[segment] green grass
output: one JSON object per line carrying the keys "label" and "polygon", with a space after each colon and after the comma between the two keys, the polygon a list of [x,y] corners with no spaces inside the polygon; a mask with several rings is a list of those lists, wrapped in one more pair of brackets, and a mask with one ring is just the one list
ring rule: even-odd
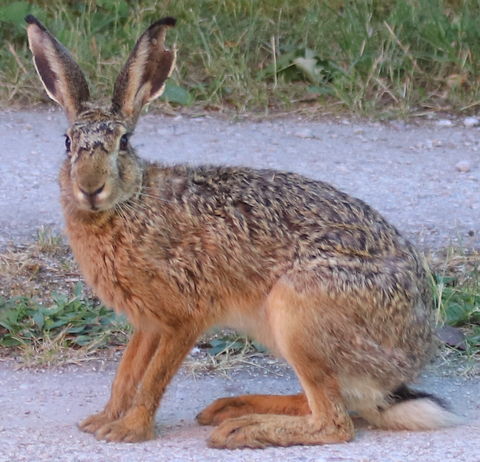
{"label": "green grass", "polygon": [[480,0],[330,0],[322,1],[300,0],[243,0],[149,1],[103,0],[79,2],[63,0],[13,1],[0,0],[0,38],[4,46],[0,51],[0,101],[2,105],[29,104],[48,100],[34,73],[27,48],[23,17],[27,12],[37,15],[75,55],[91,82],[95,84],[94,97],[110,94],[114,78],[141,31],[154,20],[165,15],[177,16],[179,26],[169,35],[169,43],[176,42],[179,50],[177,69],[170,81],[165,98],[173,103],[242,112],[292,110],[307,105],[313,112],[334,108],[380,116],[419,113],[433,110],[474,111],[480,101],[480,80],[477,75],[480,65]]}
{"label": "green grass", "polygon": [[449,325],[461,329],[465,336],[465,351],[470,356],[480,356],[480,252],[461,253],[449,251],[443,262],[435,266],[434,283],[434,290],[437,320],[438,325]]}
{"label": "green grass", "polygon": [[53,293],[52,303],[47,306],[33,298],[25,297],[0,298],[0,347],[16,347],[35,342],[40,342],[57,338],[67,347],[75,347],[94,346],[98,348],[125,342],[128,329],[126,320],[117,316],[113,311],[106,308],[83,294],[83,288],[81,284],[77,284],[72,295]]}

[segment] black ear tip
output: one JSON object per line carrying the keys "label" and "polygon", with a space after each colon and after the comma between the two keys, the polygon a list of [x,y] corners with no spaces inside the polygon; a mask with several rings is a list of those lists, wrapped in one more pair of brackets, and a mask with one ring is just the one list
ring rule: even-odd
{"label": "black ear tip", "polygon": [[45,30],[46,30],[42,23],[34,16],[30,14],[24,18],[27,23],[29,24],[33,24],[37,25],[40,29]]}
{"label": "black ear tip", "polygon": [[164,17],[155,23],[155,25],[164,25],[168,26],[173,27],[176,25],[176,18],[170,17]]}
{"label": "black ear tip", "polygon": [[34,24],[38,23],[38,21],[33,15],[29,14],[24,18],[27,23],[30,24]]}

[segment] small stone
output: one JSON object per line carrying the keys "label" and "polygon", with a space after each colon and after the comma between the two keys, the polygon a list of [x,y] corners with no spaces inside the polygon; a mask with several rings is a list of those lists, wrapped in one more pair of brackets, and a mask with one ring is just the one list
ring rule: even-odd
{"label": "small stone", "polygon": [[301,129],[294,133],[296,137],[307,139],[305,138],[314,138],[313,131],[307,128],[303,128],[305,129]]}
{"label": "small stone", "polygon": [[462,173],[466,173],[470,171],[471,169],[471,165],[469,161],[463,160],[461,161],[459,161],[455,166],[456,170]]}
{"label": "small stone", "polygon": [[437,335],[441,341],[447,345],[455,348],[461,350],[465,350],[466,348],[465,336],[461,330],[457,328],[447,325],[437,329]]}
{"label": "small stone", "polygon": [[463,121],[464,126],[468,128],[474,127],[479,125],[480,124],[480,120],[478,118],[474,117],[466,117]]}
{"label": "small stone", "polygon": [[440,127],[449,127],[453,126],[453,122],[451,120],[447,119],[439,119],[441,120],[436,121],[436,125]]}

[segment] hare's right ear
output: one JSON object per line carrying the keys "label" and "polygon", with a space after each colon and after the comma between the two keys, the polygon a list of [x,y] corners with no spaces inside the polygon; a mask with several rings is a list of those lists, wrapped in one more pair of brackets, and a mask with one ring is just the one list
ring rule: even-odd
{"label": "hare's right ear", "polygon": [[143,106],[162,94],[165,86],[165,82],[170,75],[174,68],[176,52],[165,48],[165,37],[167,29],[175,25],[176,21],[173,17],[166,17],[154,23],[141,35],[115,83],[112,104],[112,111],[121,114],[133,128]]}
{"label": "hare's right ear", "polygon": [[63,45],[32,15],[28,15],[24,20],[28,23],[27,30],[29,45],[33,55],[33,62],[48,95],[65,109],[68,121],[73,122],[89,97],[89,89],[84,76],[78,65]]}

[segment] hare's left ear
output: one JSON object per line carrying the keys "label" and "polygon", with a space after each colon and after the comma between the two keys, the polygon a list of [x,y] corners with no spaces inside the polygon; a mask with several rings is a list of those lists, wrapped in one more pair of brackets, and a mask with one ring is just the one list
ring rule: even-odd
{"label": "hare's left ear", "polygon": [[119,113],[124,117],[134,126],[143,106],[163,94],[166,79],[170,76],[174,68],[176,54],[174,50],[167,50],[164,45],[167,28],[175,26],[176,20],[170,17],[166,17],[152,24],[139,38],[125,65],[119,75],[115,83],[112,104],[112,111]]}
{"label": "hare's left ear", "polygon": [[81,69],[63,45],[32,15],[28,15],[24,20],[28,23],[27,30],[29,45],[33,55],[33,60],[38,74],[49,96],[64,108],[69,121],[73,122],[85,103],[89,98],[89,91],[87,83]]}

